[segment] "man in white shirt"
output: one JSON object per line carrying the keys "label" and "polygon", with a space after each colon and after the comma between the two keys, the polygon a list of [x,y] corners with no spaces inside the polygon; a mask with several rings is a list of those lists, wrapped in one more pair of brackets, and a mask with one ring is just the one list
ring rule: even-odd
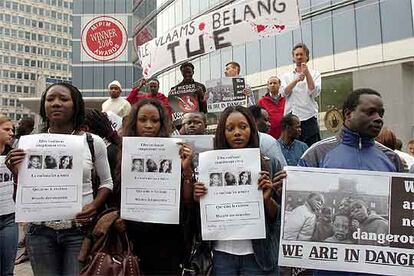
{"label": "man in white shirt", "polygon": [[110,97],[109,99],[105,101],[102,105],[102,112],[112,112],[122,118],[128,115],[131,109],[131,106],[129,102],[120,96],[122,89],[121,85],[118,80],[113,80],[108,86]]}
{"label": "man in white shirt", "polygon": [[318,105],[315,99],[321,92],[321,76],[318,71],[309,69],[306,64],[309,60],[309,50],[304,43],[299,43],[292,49],[293,60],[295,64],[295,68],[293,71],[285,73],[281,79],[282,83],[282,88],[280,91],[281,96],[286,97],[285,114],[292,113],[300,118],[302,131],[301,135],[298,139],[304,142],[309,146],[320,140],[319,127],[317,121]]}

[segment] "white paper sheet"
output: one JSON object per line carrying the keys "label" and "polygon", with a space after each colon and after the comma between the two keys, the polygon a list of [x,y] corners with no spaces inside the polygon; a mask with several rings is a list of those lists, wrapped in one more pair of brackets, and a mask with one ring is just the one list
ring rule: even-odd
{"label": "white paper sheet", "polygon": [[121,203],[121,217],[128,220],[144,222],[171,224],[179,224],[180,193],[181,185],[181,160],[179,156],[179,145],[180,139],[169,138],[123,137],[122,166]]}
{"label": "white paper sheet", "polygon": [[231,240],[254,239],[265,238],[266,234],[265,229],[265,217],[262,191],[258,189],[258,180],[260,169],[260,153],[259,149],[242,149],[236,150],[218,150],[201,153],[199,157],[199,179],[208,187],[208,192],[200,201],[202,232],[202,236],[203,240]]}
{"label": "white paper sheet", "polygon": [[83,152],[85,148],[85,140],[84,136],[72,135],[50,134],[38,134],[32,135],[22,136],[19,142],[19,148],[25,150],[26,156],[19,171],[18,180],[18,185],[16,201],[16,222],[32,222],[56,220],[69,219],[73,219],[77,213],[81,211],[82,207]]}

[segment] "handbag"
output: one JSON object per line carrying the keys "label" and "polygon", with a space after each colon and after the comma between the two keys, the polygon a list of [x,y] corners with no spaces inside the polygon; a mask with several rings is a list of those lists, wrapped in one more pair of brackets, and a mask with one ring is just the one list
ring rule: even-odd
{"label": "handbag", "polygon": [[126,233],[119,233],[115,231],[109,231],[106,235],[105,239],[102,245],[95,255],[92,258],[88,265],[83,268],[80,273],[80,276],[110,275],[113,276],[138,276],[142,275],[139,268],[139,262],[138,257],[133,255],[132,252],[130,242]]}
{"label": "handbag", "polygon": [[209,276],[211,273],[213,257],[211,247],[209,242],[194,241],[193,246],[190,257],[184,266],[183,265],[182,276]]}

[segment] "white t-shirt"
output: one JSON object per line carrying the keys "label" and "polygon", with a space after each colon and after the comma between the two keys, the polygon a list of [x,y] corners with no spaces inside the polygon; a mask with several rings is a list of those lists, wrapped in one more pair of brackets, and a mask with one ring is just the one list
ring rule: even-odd
{"label": "white t-shirt", "polygon": [[[93,138],[93,142],[95,154],[95,164],[96,172],[99,177],[100,181],[100,188],[104,187],[113,190],[113,183],[111,175],[110,168],[108,161],[106,145],[102,138],[96,135],[91,134]],[[91,173],[93,166],[91,155],[87,141],[86,134],[83,134],[84,138],[85,148],[83,156],[84,157],[83,174],[83,206],[93,201],[93,193],[92,186]]]}
{"label": "white t-shirt", "polygon": [[121,97],[117,97],[119,98],[110,98],[107,100],[102,104],[102,112],[106,112],[110,111],[114,113],[122,118],[128,115],[131,109],[131,106],[129,102],[123,98]]}
{"label": "white t-shirt", "polygon": [[298,82],[290,94],[286,97],[285,91],[285,87],[295,80],[298,74],[296,71],[287,72],[282,76],[281,81],[281,88],[279,91],[280,95],[286,98],[286,101],[284,113],[285,115],[291,113],[299,117],[300,121],[304,121],[317,116],[318,112],[318,105],[315,99],[321,92],[321,74],[317,71],[308,69],[315,84],[315,89],[311,91],[309,90],[307,85],[306,78],[302,81]]}
{"label": "white t-shirt", "polygon": [[225,241],[216,241],[214,245],[214,250],[231,254],[236,255],[243,255],[254,254],[253,246],[251,240],[229,240]]}

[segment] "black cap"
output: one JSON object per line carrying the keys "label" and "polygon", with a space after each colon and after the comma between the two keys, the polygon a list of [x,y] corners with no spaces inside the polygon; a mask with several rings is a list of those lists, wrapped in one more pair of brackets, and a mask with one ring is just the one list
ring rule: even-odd
{"label": "black cap", "polygon": [[185,63],[181,64],[180,69],[181,72],[185,67],[189,67],[193,69],[191,70],[194,70],[194,65],[190,62],[183,62]]}

